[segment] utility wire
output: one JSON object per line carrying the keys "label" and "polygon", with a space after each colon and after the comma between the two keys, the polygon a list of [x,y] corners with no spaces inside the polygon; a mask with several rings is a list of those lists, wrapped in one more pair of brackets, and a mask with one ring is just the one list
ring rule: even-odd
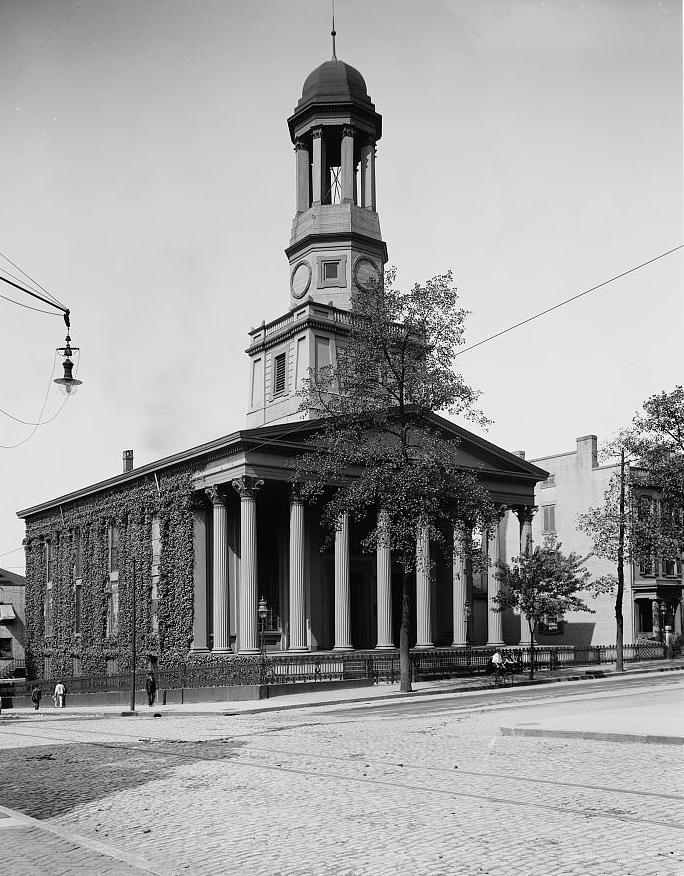
{"label": "utility wire", "polygon": [[455,353],[454,355],[458,356],[464,353],[482,345],[530,322],[590,293],[661,259],[683,248],[684,248],[684,243],[649,260],[634,267],[598,284],[586,290],[511,326],[500,331],[493,335],[486,338]]}
{"label": "utility wire", "polygon": [[[15,263],[5,254],[0,251],[0,255],[3,258],[17,270],[36,287],[39,289],[55,303],[62,306],[60,302],[50,293]],[[5,271],[10,276],[14,276],[8,273],[10,272]],[[18,279],[15,276],[14,279]]]}
{"label": "utility wire", "polygon": [[0,445],[0,449],[14,449],[22,445],[32,438],[35,433],[40,426],[45,425],[53,421],[61,412],[69,399],[68,395],[53,416],[45,420],[42,419],[48,399],[54,373],[57,353],[55,352],[53,359],[53,365],[44,400],[36,423],[31,423],[21,420],[6,412],[0,409],[1,412],[10,418],[24,425],[30,425],[34,427],[27,437],[15,444],[11,445]]}
{"label": "utility wire", "polygon": [[8,302],[27,309],[37,312],[47,314],[47,315],[58,316],[59,314],[54,312],[31,306],[7,297],[3,295],[0,295],[0,299],[4,300]]}

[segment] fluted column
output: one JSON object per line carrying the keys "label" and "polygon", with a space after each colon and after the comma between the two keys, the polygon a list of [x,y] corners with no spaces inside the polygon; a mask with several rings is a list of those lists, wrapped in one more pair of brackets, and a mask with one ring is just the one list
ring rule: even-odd
{"label": "fluted column", "polygon": [[240,545],[240,576],[238,594],[238,647],[240,653],[258,653],[257,616],[258,594],[257,528],[256,507],[256,494],[263,484],[263,480],[258,480],[252,477],[244,476],[233,481],[232,486],[240,494],[241,522]]}
{"label": "fluted column", "polygon": [[354,128],[346,125],[342,130],[341,155],[341,199],[343,203],[354,203],[354,171],[355,167],[354,156]]}
{"label": "fluted column", "polygon": [[496,568],[496,561],[500,559],[501,551],[501,541],[500,520],[489,535],[487,547],[491,564],[488,571],[487,589],[488,621],[488,645],[503,645],[502,620],[502,612],[493,610],[496,604],[496,597],[500,590],[500,584]]}
{"label": "fluted column", "polygon": [[310,193],[309,168],[310,162],[308,149],[305,143],[300,140],[295,141],[296,165],[296,209],[299,214],[309,209],[310,201]]}
{"label": "fluted column", "polygon": [[227,513],[224,493],[216,486],[211,486],[205,491],[213,506],[213,554],[212,559],[213,581],[213,653],[231,652],[230,639],[228,571],[227,548]]}
{"label": "fluted column", "polygon": [[391,578],[391,552],[388,539],[388,517],[386,512],[380,511],[378,517],[378,541],[376,551],[377,623],[377,650],[383,650],[394,649],[394,643],[392,639],[392,601]]}
{"label": "fluted column", "polygon": [[[536,510],[536,506],[519,506],[513,509],[518,517],[520,529],[520,555],[528,555],[533,551],[532,532],[532,522],[534,514]],[[520,644],[526,646],[531,645],[531,638],[528,620],[525,614],[521,610],[520,615]]]}
{"label": "fluted column", "polygon": [[207,652],[207,620],[208,616],[207,595],[207,530],[206,511],[204,507],[193,504],[193,552],[194,556],[193,571],[194,594],[193,617],[193,639],[191,648],[193,652]]}
{"label": "fluted column", "polygon": [[350,596],[350,566],[349,543],[349,516],[346,512],[341,515],[335,537],[335,546],[334,550],[335,562],[335,590],[334,594],[335,610],[335,639],[334,650],[352,650],[351,635],[350,612],[351,605]]}
{"label": "fluted column", "polygon": [[361,193],[361,206],[369,210],[376,210],[375,183],[375,142],[369,139],[361,148],[361,167],[360,171]]}
{"label": "fluted column", "polygon": [[290,502],[289,574],[290,645],[289,651],[303,652],[309,650],[307,639],[306,622],[305,554],[304,519],[304,507],[301,497],[293,491]]}
{"label": "fluted column", "polygon": [[453,647],[461,647],[468,644],[468,633],[467,626],[468,620],[465,609],[467,594],[465,564],[458,530],[454,530],[453,543],[452,572],[453,616]]}
{"label": "fluted column", "polygon": [[313,205],[319,205],[321,204],[327,188],[326,171],[326,154],[325,141],[322,135],[323,133],[321,128],[317,128],[312,131],[313,158],[312,179],[313,187],[312,198]]}
{"label": "fluted column", "polygon": [[429,528],[421,526],[418,533],[416,559],[416,626],[417,635],[416,648],[430,648],[434,647],[432,640],[431,607],[431,584],[430,551]]}

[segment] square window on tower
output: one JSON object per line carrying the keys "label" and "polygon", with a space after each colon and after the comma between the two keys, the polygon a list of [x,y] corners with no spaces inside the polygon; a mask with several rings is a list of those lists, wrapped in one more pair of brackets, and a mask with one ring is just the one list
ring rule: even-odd
{"label": "square window on tower", "polygon": [[338,278],[339,262],[324,262],[323,266],[324,280],[328,281],[331,280],[335,280]]}
{"label": "square window on tower", "polygon": [[274,396],[284,394],[286,389],[286,353],[275,355],[273,362],[274,367],[273,384],[273,392]]}

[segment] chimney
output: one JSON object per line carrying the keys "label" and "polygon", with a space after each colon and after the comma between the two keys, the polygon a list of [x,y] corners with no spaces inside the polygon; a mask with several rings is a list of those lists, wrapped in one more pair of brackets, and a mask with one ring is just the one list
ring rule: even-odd
{"label": "chimney", "polygon": [[513,454],[514,455],[524,460],[526,452],[523,450],[517,450],[519,451],[514,451]]}
{"label": "chimney", "polygon": [[592,434],[576,438],[577,449],[577,453],[580,460],[580,464],[589,469],[598,467],[597,448],[597,436]]}
{"label": "chimney", "polygon": [[127,473],[133,471],[133,450],[123,450],[123,473]]}

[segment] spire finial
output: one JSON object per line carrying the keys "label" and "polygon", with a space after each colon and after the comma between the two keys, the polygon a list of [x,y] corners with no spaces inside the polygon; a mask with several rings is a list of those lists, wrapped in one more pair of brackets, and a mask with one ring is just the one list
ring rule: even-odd
{"label": "spire finial", "polygon": [[333,48],[333,60],[337,60],[336,51],[336,44],[335,40],[336,36],[335,23],[334,4],[334,0],[332,0],[332,30],[331,32]]}

